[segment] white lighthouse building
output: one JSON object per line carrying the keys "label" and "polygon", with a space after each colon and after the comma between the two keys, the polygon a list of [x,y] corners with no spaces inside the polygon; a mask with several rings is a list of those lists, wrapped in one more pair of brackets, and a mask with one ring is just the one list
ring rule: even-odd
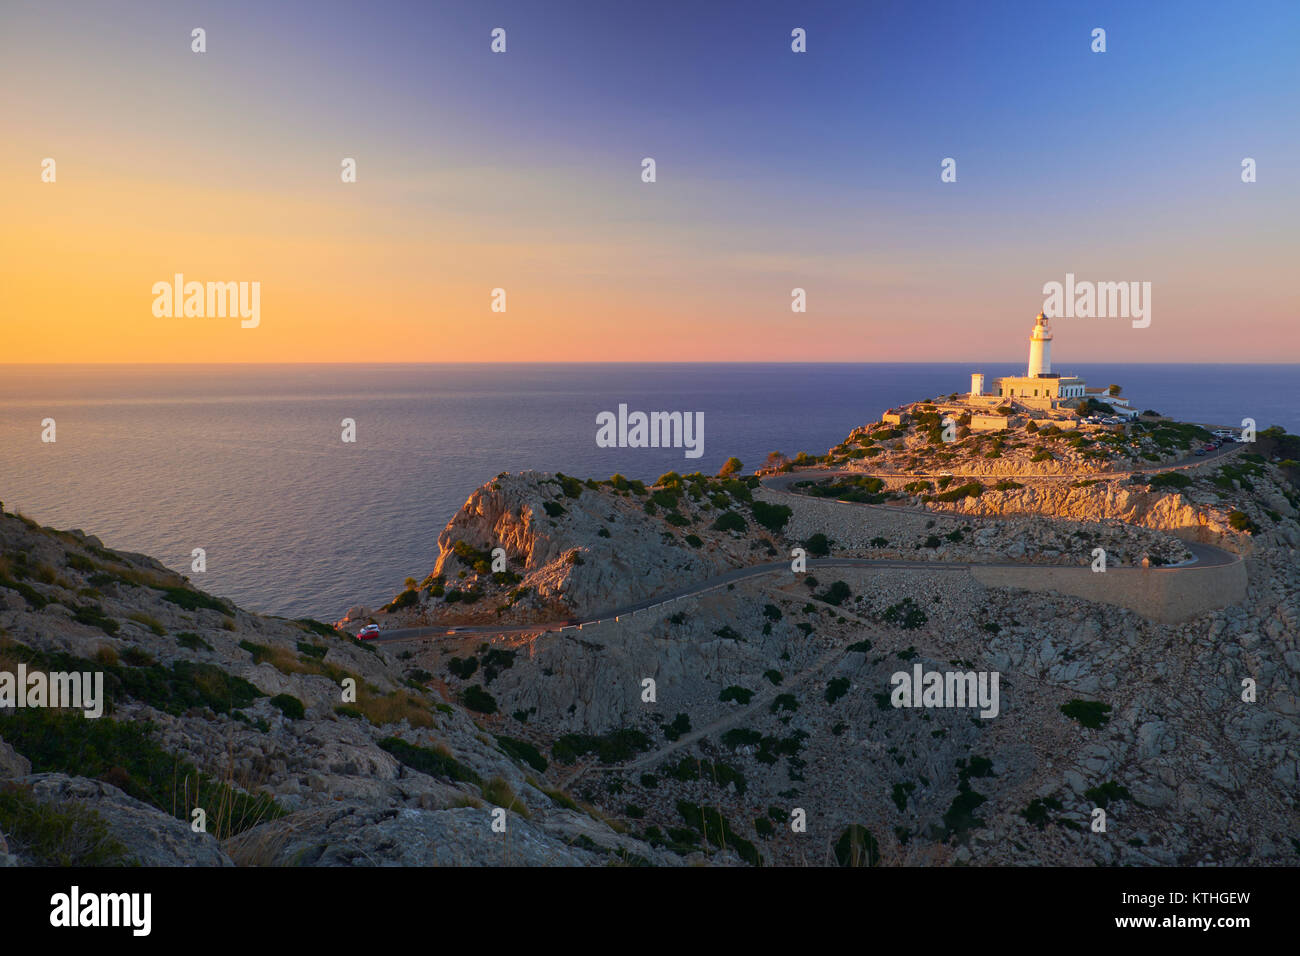
{"label": "white lighthouse building", "polygon": [[1031,334],[1027,377],[1033,378],[1051,374],[1051,344],[1053,337],[1049,327],[1049,321],[1043,312],[1040,312]]}
{"label": "white lighthouse building", "polygon": [[[951,393],[946,400],[936,398],[920,404],[923,411],[968,414],[970,431],[1006,430],[1025,418],[1036,420],[1040,427],[1048,422],[1068,429],[1119,424],[1122,418],[1136,418],[1138,413],[1131,400],[1120,397],[1121,387],[1089,388],[1082,377],[1052,371],[1051,349],[1053,337],[1050,317],[1040,311],[1031,330],[1028,362],[1025,375],[996,378],[988,388],[985,373],[971,372],[969,393]],[[887,410],[880,418],[885,424],[898,425],[909,419],[909,409],[900,407]]]}
{"label": "white lighthouse building", "polygon": [[[987,393],[987,400],[1014,398],[1024,406],[1051,412],[1065,402],[1085,398],[1087,394],[1085,380],[1076,376],[1063,376],[1052,371],[1051,350],[1053,336],[1049,317],[1040,311],[1031,332],[1028,364],[1025,376],[996,378],[992,387]],[[970,399],[985,398],[984,377],[981,373],[973,373]]]}

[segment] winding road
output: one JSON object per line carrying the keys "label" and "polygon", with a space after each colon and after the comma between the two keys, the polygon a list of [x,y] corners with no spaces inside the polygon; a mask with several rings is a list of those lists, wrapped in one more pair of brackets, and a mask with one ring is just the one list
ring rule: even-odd
{"label": "winding road", "polygon": [[[631,604],[605,611],[584,620],[567,620],[506,627],[495,625],[427,626],[383,630],[371,643],[400,643],[436,637],[476,634],[507,634],[546,633],[581,628],[659,607],[672,602],[718,590],[741,581],[772,574],[790,573],[790,561],[786,559],[733,569],[716,576]],[[892,559],[844,558],[808,558],[808,571],[840,567],[892,569],[944,572],[965,571],[975,565],[969,562],[908,561]],[[1128,474],[1192,469],[1240,451],[1236,445],[1226,445],[1213,454],[1181,464],[1127,469],[1116,472],[1092,472],[1060,475],[1012,474],[994,476],[953,474],[953,478],[1009,478],[1058,479],[1103,478]],[[787,489],[796,481],[821,480],[843,476],[922,479],[939,475],[880,473],[853,471],[810,470],[765,477],[762,482],[765,490],[801,498]],[[1241,560],[1240,556],[1210,545],[1184,541],[1194,559],[1180,565],[1150,568],[1150,573],[1171,574],[1191,569],[1226,565]],[[897,506],[869,504],[822,498],[814,500],[837,503],[849,507],[882,509],[897,512]],[[981,562],[978,566],[1015,568],[1038,566],[1019,562]]]}

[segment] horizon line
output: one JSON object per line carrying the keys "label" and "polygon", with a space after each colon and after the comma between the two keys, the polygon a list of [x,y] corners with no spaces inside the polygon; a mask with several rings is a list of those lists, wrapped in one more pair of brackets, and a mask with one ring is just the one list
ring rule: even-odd
{"label": "horizon line", "polygon": [[[91,362],[0,362],[0,368],[129,367],[272,367],[293,366],[312,367],[399,366],[560,366],[569,365],[592,366],[625,365],[697,365],[702,366],[733,365],[737,366],[754,365],[822,366],[829,365],[915,365],[919,366],[950,365],[969,367],[983,365],[1023,365],[1024,361],[1006,359],[953,361],[887,360],[660,360],[631,360],[587,361],[390,361],[382,360],[335,362],[269,361],[224,362],[187,361]],[[1120,362],[1102,359],[1079,359],[1073,363],[1081,365],[1103,364],[1115,366],[1178,366],[1197,365],[1243,367],[1300,365],[1300,359],[1285,361],[1238,361],[1234,362],[1198,360],[1176,361]]]}

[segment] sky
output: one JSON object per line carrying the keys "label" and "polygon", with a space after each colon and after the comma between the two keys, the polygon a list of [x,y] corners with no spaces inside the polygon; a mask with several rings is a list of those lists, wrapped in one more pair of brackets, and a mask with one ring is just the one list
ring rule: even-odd
{"label": "sky", "polygon": [[[1300,184],[1300,4],[1285,2],[1004,3],[584,2],[20,2],[5,0],[0,30],[0,363],[160,362],[809,361],[1019,361],[1048,281],[1151,282],[1151,324],[1139,329],[1123,317],[1058,319],[1055,361],[1300,362]],[[180,273],[189,281],[259,282],[259,325],[243,329],[238,319],[154,316],[154,285]],[[343,158],[356,159],[357,182],[340,181]],[[792,52],[792,29],[806,30],[807,53]],[[206,30],[206,53],[191,51],[193,28]],[[1242,183],[1243,158],[1255,159],[1257,182]],[[792,289],[805,289],[807,312],[792,312]],[[956,182],[940,181],[943,159],[956,160]],[[642,182],[643,158],[656,160],[656,182]],[[506,52],[489,49],[496,27],[506,30]],[[1106,52],[1092,52],[1094,28],[1105,29]],[[491,311],[496,288],[506,290],[506,312]],[[42,182],[44,159],[55,159],[55,182]]]}

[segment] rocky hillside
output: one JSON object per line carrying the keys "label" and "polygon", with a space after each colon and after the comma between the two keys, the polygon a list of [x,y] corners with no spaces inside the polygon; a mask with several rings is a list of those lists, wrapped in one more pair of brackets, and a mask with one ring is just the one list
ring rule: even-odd
{"label": "rocky hillside", "polygon": [[[339,625],[374,619],[387,625],[488,623],[513,624],[578,617],[637,602],[687,582],[704,580],[725,570],[771,559],[784,551],[780,532],[790,515],[787,509],[755,501],[756,480],[667,473],[653,487],[618,476],[601,481],[527,472],[501,475],[474,492],[439,537],[436,564],[424,580],[408,579],[407,588],[383,609],[353,607]],[[494,570],[494,551],[499,549],[499,566]]]}
{"label": "rocky hillside", "polygon": [[[1185,470],[1066,479],[957,478],[799,473],[770,488],[751,478],[667,474],[650,486],[618,476],[602,481],[530,473],[499,476],[473,493],[439,538],[436,558],[383,609],[353,608],[344,623],[475,625],[476,630],[371,646],[319,621],[274,619],[242,611],[145,557],[112,552],[81,532],[56,532],[0,512],[0,672],[101,672],[108,700],[102,718],[38,708],[0,709],[0,862],[251,864],[901,864],[1294,864],[1300,861],[1300,655],[1299,468],[1277,440]],[[1180,534],[1246,554],[1249,599],[1169,627],[1104,602],[981,584],[967,563],[1081,564],[1101,545],[1115,564],[1178,564],[1188,557]],[[928,671],[998,675],[996,707],[894,707],[895,676]],[[666,602],[580,629],[563,621],[651,598]],[[769,569],[700,590],[720,572],[770,564]],[[805,572],[788,564],[796,546],[814,562]]]}
{"label": "rocky hillside", "polygon": [[[1222,534],[1249,557],[1250,600],[1175,627],[1158,625],[1126,610],[1069,597],[985,586],[943,564],[1001,540],[994,528],[970,530],[931,568],[839,568],[802,574],[776,572],[615,621],[557,632],[447,638],[419,645],[414,660],[456,695],[472,702],[493,731],[528,740],[551,755],[569,789],[652,844],[685,854],[725,846],[747,860],[775,864],[840,862],[1022,864],[1293,864],[1300,862],[1297,746],[1300,741],[1300,570],[1291,541],[1300,528],[1293,515],[1261,512],[1276,495],[1294,494],[1273,464],[1247,461],[1258,473],[1211,506],[1268,518],[1267,528],[1230,518]],[[896,709],[891,704],[892,675],[922,669],[998,672],[1001,683],[1000,713],[988,720],[962,708]],[[981,519],[888,508],[853,509],[849,537],[948,534]],[[1071,523],[1038,516],[1016,519],[1032,552],[1045,539],[1079,552]],[[805,526],[804,509],[847,508],[827,499],[793,500],[790,530]],[[1198,492],[1155,488],[1147,494],[1194,501]],[[1092,532],[1123,544],[1125,532],[1100,524]],[[1145,549],[1153,539],[1143,528],[1128,528]],[[807,832],[791,831],[792,815],[806,817]],[[1091,830],[1098,810],[1105,812],[1106,832]],[[1216,471],[1191,481],[1216,487]]]}
{"label": "rocky hillside", "polygon": [[[805,471],[788,491],[751,488],[749,507],[723,502],[746,519],[746,528],[724,533],[710,527],[708,478],[680,511],[708,538],[703,553],[725,557],[698,570],[702,577],[734,562],[758,563],[801,545],[810,555],[905,560],[914,567],[833,567],[800,575],[783,569],[582,629],[449,636],[417,645],[413,661],[454,699],[466,700],[493,731],[534,743],[569,789],[651,845],[684,854],[713,850],[768,864],[844,862],[1022,864],[1293,864],[1300,861],[1297,744],[1300,733],[1300,568],[1295,559],[1298,493],[1286,462],[1247,450],[1190,470],[1066,480],[1001,479],[952,496],[968,479],[945,482],[904,474],[878,483]],[[482,554],[501,544],[526,582],[554,579],[594,610],[683,583],[671,563],[620,544],[673,535],[645,505],[662,487],[623,490],[591,481],[565,501],[562,477],[504,476],[472,497],[441,538],[437,574],[490,588],[461,542]],[[1175,626],[1159,625],[1124,609],[1056,594],[987,587],[953,565],[959,562],[1087,563],[1093,547],[1106,547],[1113,564],[1176,565],[1190,558],[1179,534],[1247,554],[1250,600]],[[1000,712],[988,719],[962,708],[898,709],[891,705],[892,677],[916,667],[1000,674]],[[584,589],[585,564],[566,564],[575,549],[597,564],[619,560],[645,581]],[[777,527],[754,532],[753,501],[788,510]],[[433,594],[419,602],[428,620],[445,613]],[[549,499],[567,510],[542,523],[537,512]],[[1102,810],[1106,831],[1092,830]]]}
{"label": "rocky hillside", "polygon": [[[315,620],[292,621],[250,614],[212,596],[147,557],[110,551],[92,536],[42,528],[15,515],[0,513],[0,674],[77,672],[103,675],[104,714],[95,719],[78,710],[0,708],[0,864],[318,865],[339,864],[489,864],[588,865],[628,859],[674,865],[683,859],[622,834],[623,827],[547,782],[546,760],[528,744],[485,731],[472,714],[427,686],[432,676],[415,669],[409,656],[371,648]],[[505,832],[493,830],[493,808],[504,808]],[[203,810],[204,832],[193,832],[194,810]]]}
{"label": "rocky hillside", "polygon": [[938,400],[905,405],[898,423],[877,423],[856,429],[842,442],[820,457],[803,451],[793,458],[774,451],[759,473],[783,472],[809,466],[825,466],[904,475],[941,474],[959,469],[962,475],[996,478],[1002,476],[1082,474],[1173,463],[1212,437],[1207,428],[1154,415],[1145,415],[1130,425],[1096,425],[1076,420],[1055,418],[1012,401],[997,410],[984,410],[1006,422],[1003,430],[972,430],[972,411],[960,403]]}

